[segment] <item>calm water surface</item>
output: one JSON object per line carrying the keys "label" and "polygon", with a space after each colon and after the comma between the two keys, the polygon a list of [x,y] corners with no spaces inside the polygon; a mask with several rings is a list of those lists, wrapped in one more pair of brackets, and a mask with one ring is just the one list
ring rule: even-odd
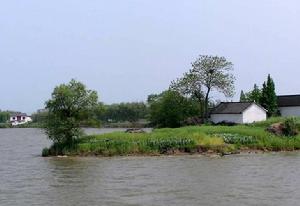
{"label": "calm water surface", "polygon": [[[267,206],[282,205],[289,206],[300,205],[300,153],[291,153],[247,155],[235,155],[222,158],[212,158],[200,156],[128,157],[100,158],[40,158],[42,148],[49,145],[45,136],[39,129],[1,129],[0,134],[0,205],[57,205],[61,206],[86,205],[122,205],[169,205],[176,206],[193,205],[250,206],[263,205]],[[112,130],[88,130],[89,133],[107,132]]]}

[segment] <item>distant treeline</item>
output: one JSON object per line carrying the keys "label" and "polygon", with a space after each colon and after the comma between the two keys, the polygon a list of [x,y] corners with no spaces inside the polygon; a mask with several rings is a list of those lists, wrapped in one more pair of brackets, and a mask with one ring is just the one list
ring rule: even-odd
{"label": "distant treeline", "polygon": [[[80,123],[82,126],[91,127],[178,127],[184,125],[199,123],[201,115],[201,111],[203,110],[203,105],[199,104],[198,100],[193,97],[186,97],[175,91],[167,90],[159,94],[152,94],[148,96],[147,102],[127,102],[111,104],[107,104],[99,103],[97,107],[95,107],[89,117]],[[45,121],[47,117],[47,112],[43,111],[32,114],[33,123],[41,123]],[[210,102],[210,107],[212,107],[214,103]]]}
{"label": "distant treeline", "polygon": [[[92,127],[96,127],[105,126],[109,127],[113,126],[114,127],[123,127],[128,126],[126,127],[134,126],[139,123],[143,124],[140,126],[147,126],[147,121],[144,120],[148,119],[149,112],[149,108],[146,103],[142,102],[128,102],[126,103],[118,103],[107,105],[109,104],[98,103],[97,107],[94,108],[85,120],[81,122],[81,126]],[[34,123],[40,123],[44,122],[47,118],[47,111],[43,110],[32,114],[32,119]]]}
{"label": "distant treeline", "polygon": [[5,123],[9,121],[10,117],[10,115],[11,113],[7,111],[1,111],[0,109],[0,123]]}

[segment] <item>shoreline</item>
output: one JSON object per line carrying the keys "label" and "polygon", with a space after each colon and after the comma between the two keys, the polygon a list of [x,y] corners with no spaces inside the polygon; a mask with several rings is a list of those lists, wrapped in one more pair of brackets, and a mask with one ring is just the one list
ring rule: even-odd
{"label": "shoreline", "polygon": [[122,131],[84,136],[78,139],[71,145],[58,143],[54,144],[49,148],[44,148],[42,152],[43,156],[55,156],[59,155],[76,156],[149,156],[172,155],[180,155],[184,154],[189,155],[195,154],[214,155],[224,156],[243,152],[256,153],[290,151],[295,151],[300,150],[300,135],[294,136],[277,136],[267,131],[265,126],[252,125],[222,126],[203,125],[201,126],[192,126],[172,129],[172,128],[155,129],[149,133],[127,133]]}
{"label": "shoreline", "polygon": [[260,154],[268,154],[289,153],[300,153],[300,150],[278,150],[280,151],[272,150],[268,150],[248,149],[241,149],[236,151],[225,153],[221,153],[211,150],[210,150],[203,152],[190,152],[172,151],[165,153],[154,153],[144,154],[140,153],[121,155],[102,155],[90,153],[81,154],[69,155],[53,155],[43,156],[41,157],[68,158],[77,158],[75,157],[83,158],[87,157],[96,158],[103,158],[124,157],[162,157],[175,156],[173,157],[182,156],[195,156],[216,157],[222,157],[235,155]]}

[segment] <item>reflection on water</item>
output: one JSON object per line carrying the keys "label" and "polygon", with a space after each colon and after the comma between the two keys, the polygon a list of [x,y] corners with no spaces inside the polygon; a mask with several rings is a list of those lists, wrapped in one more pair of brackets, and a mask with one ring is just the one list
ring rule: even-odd
{"label": "reflection on water", "polygon": [[151,157],[77,158],[43,158],[39,156],[41,149],[50,144],[40,130],[32,129],[6,129],[0,131],[0,205],[60,205],[64,206],[79,205],[212,205],[230,206],[235,205],[299,205],[300,197],[300,181],[299,177],[300,163],[300,154],[296,153],[260,154],[256,155],[236,155],[223,158],[212,158],[199,156]]}

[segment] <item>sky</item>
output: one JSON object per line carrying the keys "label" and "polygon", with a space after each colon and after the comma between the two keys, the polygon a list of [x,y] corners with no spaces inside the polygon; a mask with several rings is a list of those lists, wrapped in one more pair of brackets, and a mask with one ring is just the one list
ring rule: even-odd
{"label": "sky", "polygon": [[[261,85],[269,72],[275,81],[277,94],[300,94],[300,22],[300,2],[296,0],[253,0],[249,1],[235,0],[101,0],[8,0],[0,0],[0,110],[15,110],[30,113],[42,108],[56,85],[67,82],[74,78],[84,83],[89,88],[97,91],[102,102],[113,103],[132,101],[145,101],[149,94],[158,93],[168,88],[171,81],[179,77],[191,68],[191,64],[200,54],[224,56],[234,64],[236,95],[232,100],[238,100],[240,90],[250,90],[254,83]],[[226,100],[223,96],[214,93],[212,98]]]}

